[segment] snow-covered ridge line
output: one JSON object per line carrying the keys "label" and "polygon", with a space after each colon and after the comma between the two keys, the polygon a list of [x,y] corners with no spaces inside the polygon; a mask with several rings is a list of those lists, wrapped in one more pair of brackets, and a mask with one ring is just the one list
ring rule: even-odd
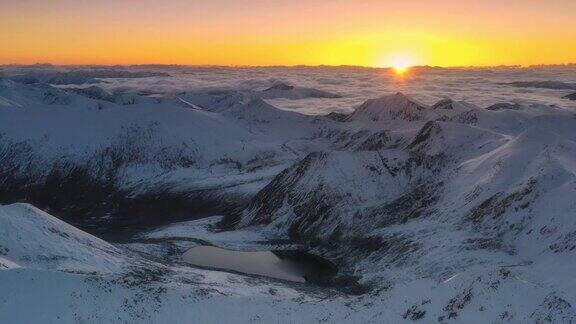
{"label": "snow-covered ridge line", "polygon": [[[212,209],[220,198],[231,202],[223,208],[236,207],[258,190],[276,173],[311,151],[320,150],[332,145],[331,140],[317,135],[324,129],[333,129],[338,133],[340,126],[332,120],[279,110],[255,96],[244,94],[234,95],[226,106],[220,106],[220,96],[206,95],[205,110],[184,96],[150,97],[127,93],[113,94],[94,86],[86,88],[60,89],[44,84],[24,84],[0,78],[0,159],[3,163],[0,172],[3,184],[0,190],[0,201],[7,202],[28,199],[42,207],[58,211],[65,215],[83,214],[96,208],[105,214],[114,213],[126,201],[142,195],[150,203],[167,199],[186,200],[185,208],[204,199],[202,213],[222,212],[226,209]],[[67,205],[54,199],[67,187],[61,198],[68,195],[80,209],[66,211]],[[83,192],[93,192],[90,200],[78,197]],[[42,193],[49,191],[54,193],[49,197]]]}
{"label": "snow-covered ridge line", "polygon": [[[92,186],[96,197],[108,198],[121,190],[121,197],[139,194],[175,193],[184,198],[211,197],[210,205],[214,205],[219,197],[235,197],[233,207],[243,203],[266,185],[274,175],[312,152],[338,150],[376,150],[387,147],[402,147],[408,145],[427,120],[447,121],[479,126],[498,132],[505,129],[506,135],[515,135],[530,122],[529,114],[545,115],[550,108],[529,106],[511,109],[503,105],[492,112],[463,102],[444,100],[431,107],[421,104],[402,94],[391,95],[367,101],[348,117],[336,120],[330,118],[309,116],[277,109],[252,93],[237,92],[181,94],[175,96],[151,97],[128,93],[112,94],[98,87],[64,90],[43,84],[27,85],[3,79],[0,84],[1,116],[0,124],[3,168],[1,173],[3,178],[2,202],[36,196],[20,190],[22,183],[34,184],[31,189],[39,192],[58,188],[48,185],[48,180],[67,181],[73,176]],[[35,202],[46,208],[56,204],[40,196]],[[291,91],[299,88],[282,86],[280,91]],[[26,131],[18,125],[29,125],[33,131]],[[83,184],[70,182],[70,188]],[[203,188],[211,188],[208,196]]]}
{"label": "snow-covered ridge line", "polygon": [[104,82],[103,79],[112,78],[135,78],[158,77],[165,77],[170,75],[164,72],[146,71],[131,71],[112,69],[91,69],[89,70],[73,70],[31,71],[27,71],[23,73],[16,72],[8,73],[7,77],[15,81],[30,84],[43,83],[57,85],[62,85],[77,84],[75,85],[90,84]]}

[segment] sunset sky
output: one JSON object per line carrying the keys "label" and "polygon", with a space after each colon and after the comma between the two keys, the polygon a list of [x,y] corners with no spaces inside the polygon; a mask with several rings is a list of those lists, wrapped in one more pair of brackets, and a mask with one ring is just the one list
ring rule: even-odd
{"label": "sunset sky", "polygon": [[523,65],[576,62],[576,0],[402,0],[304,0],[124,0],[0,0],[0,64],[46,62],[60,64],[133,64],[147,63],[239,65],[295,65],[342,64],[370,66],[420,65],[456,66],[515,64]]}

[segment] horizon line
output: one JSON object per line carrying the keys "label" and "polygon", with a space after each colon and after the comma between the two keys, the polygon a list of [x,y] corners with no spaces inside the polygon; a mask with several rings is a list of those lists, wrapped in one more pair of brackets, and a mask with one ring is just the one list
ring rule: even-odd
{"label": "horizon line", "polygon": [[[336,65],[324,64],[310,65],[304,64],[282,65],[248,65],[204,64],[183,64],[161,63],[153,63],[111,64],[92,63],[76,64],[62,64],[46,62],[39,62],[26,64],[20,63],[0,63],[0,67],[91,67],[139,67],[154,66],[163,67],[185,67],[208,68],[352,68],[375,69],[394,69],[394,66],[380,66],[360,65],[344,64]],[[411,69],[425,68],[436,69],[451,69],[490,68],[516,68],[521,69],[539,67],[565,67],[576,66],[576,62],[568,63],[536,64],[525,65],[517,64],[481,65],[442,66],[438,65],[419,65],[407,66]]]}

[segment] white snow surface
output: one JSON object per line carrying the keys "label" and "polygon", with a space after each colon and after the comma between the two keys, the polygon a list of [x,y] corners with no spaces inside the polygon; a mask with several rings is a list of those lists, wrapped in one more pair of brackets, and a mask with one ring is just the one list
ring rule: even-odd
{"label": "white snow surface", "polygon": [[28,204],[13,204],[11,205],[0,206],[0,255],[9,263],[2,263],[9,267],[17,265],[32,269],[67,271],[87,273],[91,272],[106,273],[118,273],[125,265],[125,261],[119,250],[110,244],[80,230]]}
{"label": "white snow surface", "polygon": [[312,151],[323,149],[331,145],[330,139],[316,135],[326,128],[339,128],[332,120],[280,110],[257,98],[241,96],[225,109],[219,112],[194,108],[175,97],[153,99],[136,95],[129,103],[96,99],[58,89],[44,84],[24,84],[3,80],[0,86],[0,136],[7,160],[22,166],[13,173],[26,175],[31,170],[41,178],[55,166],[68,165],[88,166],[94,173],[113,168],[122,186],[136,190],[169,184],[173,190],[197,190],[216,189],[243,194],[253,194],[263,186],[274,174]]}
{"label": "white snow surface", "polygon": [[[17,267],[9,258],[22,258],[19,253],[8,253],[1,258],[3,267],[0,271],[0,321],[5,322],[42,322],[47,323],[116,322],[186,323],[192,320],[205,323],[238,322],[281,322],[304,323],[321,321],[363,323],[394,323],[410,321],[423,312],[425,321],[442,317],[444,322],[482,323],[487,321],[502,322],[530,322],[549,319],[556,323],[573,320],[569,285],[553,291],[552,281],[545,281],[553,268],[557,275],[560,270],[567,275],[573,270],[566,262],[551,267],[548,259],[533,265],[526,263],[509,263],[503,266],[475,265],[463,271],[451,272],[439,279],[423,278],[396,282],[384,290],[361,296],[346,296],[265,279],[248,277],[216,271],[201,270],[180,265],[163,266],[142,259],[126,250],[122,250],[123,256],[141,267],[139,272],[125,269],[114,273],[88,273],[71,269],[61,270],[36,265]],[[105,247],[109,245],[74,228],[54,221],[53,217],[27,205],[2,206],[3,220],[15,221],[22,217],[34,218],[35,222],[23,222],[16,230],[29,233],[26,238],[31,241],[44,240],[53,246],[64,237],[80,237]],[[146,280],[141,277],[145,270],[160,271],[161,280]],[[46,222],[56,227],[62,232],[43,231]],[[1,235],[0,244],[7,246],[13,239]],[[73,238],[70,242],[78,242],[78,253],[86,248]],[[209,225],[210,220],[201,220],[197,227]],[[171,230],[164,233],[178,233],[177,225],[173,225]],[[38,253],[31,249],[29,257],[33,258]],[[182,229],[195,227],[190,221]],[[85,265],[76,262],[81,271]],[[69,243],[61,243],[63,249]]]}
{"label": "white snow surface", "polygon": [[[177,223],[142,234],[135,243],[113,245],[73,227],[27,204],[0,205],[0,322],[151,322],[155,323],[294,322],[400,323],[413,321],[451,323],[567,323],[576,321],[576,262],[576,135],[575,102],[561,98],[571,90],[562,88],[576,79],[574,66],[521,69],[417,69],[401,83],[385,70],[345,68],[229,68],[153,67],[153,71],[169,71],[169,76],[122,79],[108,78],[83,94],[44,84],[23,84],[0,78],[0,138],[4,144],[1,153],[22,148],[24,153],[3,155],[6,163],[15,161],[41,170],[58,162],[87,163],[107,152],[120,152],[122,185],[142,191],[159,184],[183,192],[200,189],[239,192],[253,198],[248,208],[238,213],[238,229],[227,232],[211,231],[220,217]],[[166,258],[170,239],[203,239],[217,246],[248,250],[269,249],[268,240],[290,238],[311,246],[311,251],[339,263],[343,273],[358,276],[360,283],[373,287],[369,293],[355,297],[323,288],[194,268]],[[319,116],[329,112],[346,112],[342,122]],[[261,93],[280,82],[294,87],[281,86],[268,96]],[[341,95],[311,98],[316,90]],[[555,81],[553,89],[542,88],[548,81]],[[15,73],[15,67],[4,67],[5,74]],[[509,83],[522,80],[522,88]]]}

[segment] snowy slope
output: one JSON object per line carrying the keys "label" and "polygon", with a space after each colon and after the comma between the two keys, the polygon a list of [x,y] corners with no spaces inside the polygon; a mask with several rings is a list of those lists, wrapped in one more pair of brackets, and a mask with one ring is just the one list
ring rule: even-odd
{"label": "snowy slope", "polygon": [[[387,295],[396,297],[396,289],[414,289],[416,283],[431,280],[425,286],[434,291],[407,310],[406,318],[417,319],[425,316],[428,320],[472,322],[481,319],[498,322],[555,321],[574,320],[572,281],[567,275],[576,268],[576,264],[565,257],[574,250],[576,204],[572,198],[576,193],[576,121],[569,112],[557,108],[535,105],[511,109],[483,109],[472,105],[444,100],[430,107],[419,104],[400,93],[369,101],[357,108],[346,122],[377,127],[391,134],[398,128],[420,128],[417,132],[404,132],[406,145],[392,147],[384,145],[368,150],[314,153],[280,174],[253,199],[248,208],[238,215],[238,226],[265,225],[265,232],[307,243],[314,250],[353,267],[353,273],[362,276],[364,282],[388,289]],[[454,295],[449,302],[439,302],[445,293]],[[447,288],[453,280],[460,286]]]}
{"label": "snowy slope", "polygon": [[[177,264],[163,265],[143,258],[124,248],[118,248],[77,229],[29,205],[23,204],[0,206],[0,323],[41,323],[116,322],[188,323],[191,318],[207,323],[229,322],[233,320],[247,321],[285,321],[293,317],[292,313],[306,302],[307,314],[302,314],[298,322],[305,322],[310,316],[319,317],[328,315],[331,309],[318,303],[320,295],[310,294],[298,288],[285,287],[282,283],[258,278],[247,278],[237,275],[191,268]],[[271,311],[271,307],[280,304],[285,311]],[[325,311],[319,311],[314,305],[318,305]]]}
{"label": "snowy slope", "polygon": [[[397,323],[417,320],[455,323],[573,321],[576,315],[571,305],[573,287],[563,279],[574,270],[568,258],[562,257],[563,262],[556,262],[551,254],[541,258],[540,262],[531,262],[503,252],[478,249],[477,242],[468,242],[462,232],[442,230],[441,224],[432,222],[389,230],[405,234],[412,233],[411,238],[429,246],[426,252],[409,245],[399,250],[394,247],[392,237],[388,241],[390,246],[382,250],[354,250],[358,257],[355,270],[378,284],[371,293],[359,296],[345,295],[328,289],[187,267],[175,262],[160,264],[128,250],[124,246],[117,248],[63,223],[28,205],[1,206],[2,226],[9,224],[12,234],[0,237],[0,245],[15,248],[13,253],[9,248],[0,259],[0,322],[76,323],[81,322],[117,322],[188,323],[191,318],[205,323],[236,322],[281,322],[306,323],[319,321],[360,323]],[[212,220],[208,219],[179,225],[151,234],[151,237],[198,235],[210,239],[204,229]],[[219,233],[216,241],[254,244],[255,234],[241,233]],[[38,244],[19,247],[17,237],[23,237]],[[118,260],[126,260],[121,267],[102,267]],[[10,259],[20,259],[24,265],[18,265]],[[397,269],[399,263],[404,263],[402,271]],[[62,266],[53,267],[55,261]]]}
{"label": "snowy slope", "polygon": [[44,212],[26,204],[13,204],[0,207],[0,251],[3,258],[12,264],[35,269],[81,272],[85,273],[94,272],[102,273],[119,272],[124,265],[125,260],[117,248],[91,235],[81,231]]}
{"label": "snowy slope", "polygon": [[[425,195],[431,194],[438,195],[437,186],[444,188],[454,187],[461,194],[447,197],[454,203],[482,187],[490,188],[481,195],[509,192],[516,186],[523,185],[538,178],[561,174],[563,179],[570,179],[573,174],[572,166],[575,161],[570,155],[573,150],[576,123],[569,113],[552,108],[528,107],[522,111],[512,110],[499,111],[485,110],[471,105],[444,101],[430,108],[420,105],[400,93],[368,102],[360,106],[350,117],[348,123],[377,123],[381,128],[390,127],[392,132],[400,124],[404,127],[420,127],[419,131],[412,134],[408,133],[407,145],[395,149],[384,147],[366,152],[361,145],[355,151],[314,153],[277,176],[257,197],[246,212],[243,223],[270,221],[276,218],[285,219],[274,212],[278,210],[290,210],[298,204],[311,204],[316,208],[325,203],[325,208],[332,210],[337,204],[354,211],[342,211],[343,215],[357,214],[368,205],[386,205],[395,201],[400,193],[410,194],[411,199],[417,199],[415,195],[427,186],[436,183],[435,189]],[[293,217],[285,216],[293,221],[303,217],[307,219],[324,219],[320,215],[305,208]],[[477,196],[473,201],[467,199],[468,210],[481,201]],[[257,217],[252,221],[250,215],[262,214],[258,209],[263,207],[266,218]],[[463,111],[473,118],[464,120],[453,117],[461,116]],[[436,212],[431,206],[425,206],[429,212]],[[333,220],[333,226],[338,227],[340,221]],[[413,205],[413,200],[405,203]],[[329,231],[324,225],[319,227]],[[547,191],[554,187],[542,189]]]}
{"label": "snowy slope", "polygon": [[[330,120],[280,110],[259,99],[244,95],[235,97],[225,105],[225,109],[220,109],[217,103],[222,98],[209,95],[201,97],[212,99],[205,103],[198,99],[181,97],[156,99],[134,95],[138,100],[129,105],[118,103],[119,97],[107,93],[100,88],[94,87],[66,91],[42,84],[34,85],[25,85],[2,79],[0,85],[0,97],[2,101],[2,133],[13,141],[42,142],[43,153],[58,156],[73,155],[76,160],[88,152],[113,145],[115,140],[137,135],[136,144],[148,146],[146,152],[133,152],[132,155],[148,155],[144,159],[154,160],[153,154],[174,154],[173,158],[192,159],[191,163],[197,163],[204,167],[219,160],[228,158],[244,163],[265,152],[288,156],[278,158],[292,160],[289,156],[294,153],[276,149],[292,140],[307,139],[312,145],[314,133],[325,127],[339,127]],[[35,131],[15,126],[25,122]],[[205,109],[193,109],[207,104],[212,105]]]}
{"label": "snowy slope", "polygon": [[282,169],[311,152],[332,146],[332,140],[318,135],[325,129],[333,129],[336,134],[341,126],[331,120],[280,110],[259,99],[240,95],[221,111],[216,101],[210,109],[203,109],[187,100],[184,96],[154,98],[125,93],[114,95],[95,87],[65,91],[43,84],[26,85],[2,78],[0,85],[0,158],[3,163],[0,174],[4,180],[2,190],[7,202],[31,196],[22,191],[22,184],[40,186],[37,191],[58,190],[52,187],[42,189],[53,174],[59,177],[76,172],[84,173],[91,183],[104,183],[96,191],[102,189],[112,195],[122,189],[122,196],[150,195],[169,190],[181,196],[194,194],[195,199],[214,201],[218,197],[228,197],[232,205],[254,194]]}

